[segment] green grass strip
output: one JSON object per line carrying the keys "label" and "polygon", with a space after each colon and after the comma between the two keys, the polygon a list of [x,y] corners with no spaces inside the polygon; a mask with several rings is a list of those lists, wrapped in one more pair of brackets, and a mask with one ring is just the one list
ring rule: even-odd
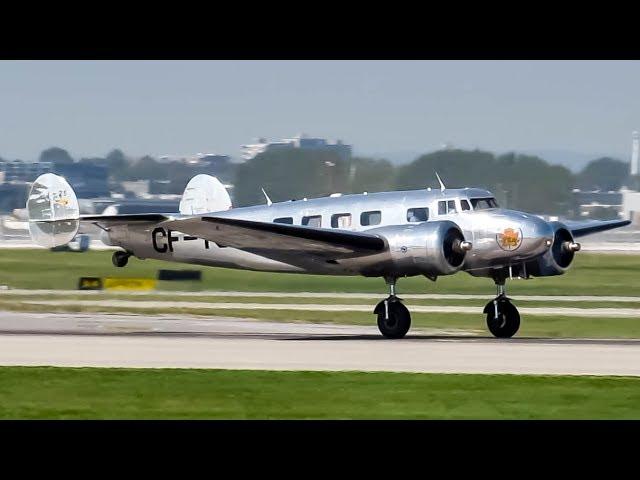
{"label": "green grass strip", "polygon": [[624,377],[600,377],[422,374],[398,373],[240,371],[226,370],[56,368],[49,367],[0,367],[0,418],[7,419],[636,419],[640,418],[640,379]]}

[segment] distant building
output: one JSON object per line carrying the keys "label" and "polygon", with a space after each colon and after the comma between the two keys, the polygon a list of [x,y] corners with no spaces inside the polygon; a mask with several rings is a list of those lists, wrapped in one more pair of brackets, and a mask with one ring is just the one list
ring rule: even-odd
{"label": "distant building", "polygon": [[29,184],[25,182],[20,183],[16,182],[11,183],[4,183],[0,185],[0,213],[9,213],[16,209],[25,207],[28,195],[29,188]]}
{"label": "distant building", "polygon": [[0,176],[2,179],[2,183],[22,183],[31,182],[37,178],[41,174],[52,172],[55,169],[53,163],[49,162],[25,162],[18,160],[13,161],[0,161]]}
{"label": "distant building", "polygon": [[627,190],[622,190],[622,214],[623,218],[631,220],[635,226],[640,225],[640,192],[633,191]]}
{"label": "distant building", "polygon": [[604,206],[614,206],[621,207],[622,203],[622,193],[611,191],[607,192],[603,191],[582,191],[577,189],[572,192],[575,200],[580,205],[585,205],[596,204]]}
{"label": "distant building", "polygon": [[6,213],[11,212],[15,209],[24,207],[26,202],[30,185],[39,175],[53,171],[54,165],[49,162],[25,162],[18,160],[13,161],[0,161],[0,213]]}
{"label": "distant building", "polygon": [[101,202],[96,202],[96,210],[104,205],[104,209],[99,214],[109,215],[124,214],[155,213],[177,213],[179,210],[180,199],[151,199],[147,200],[143,199],[123,199],[107,205]]}
{"label": "distant building", "polygon": [[51,162],[24,162],[16,159],[15,161],[0,161],[0,185],[29,185],[39,176],[46,173],[53,173],[65,177],[71,185],[79,198],[90,198],[99,196],[110,195],[107,181],[108,173],[106,167],[85,163],[55,164]]}
{"label": "distant building", "polygon": [[188,161],[188,163],[195,165],[201,166],[205,166],[213,168],[226,168],[231,162],[231,157],[227,155],[217,154],[210,154],[212,153],[204,154],[197,154],[197,157]]}
{"label": "distant building", "polygon": [[[163,162],[178,162],[183,163],[185,168],[179,170],[190,177],[199,174],[205,174],[214,176],[224,183],[233,183],[238,162],[233,162],[232,158],[228,155],[212,153],[198,153],[194,155],[164,155],[158,158]],[[166,186],[157,182],[152,182],[149,193],[167,193],[174,187],[170,185]]]}
{"label": "distant building", "polygon": [[136,181],[124,181],[120,182],[122,187],[125,192],[130,192],[136,197],[142,197],[149,194],[150,186],[150,180],[138,180]]}
{"label": "distant building", "polygon": [[637,176],[640,172],[640,135],[638,131],[634,131],[632,135],[632,154],[630,168],[630,172],[631,176]]}
{"label": "distant building", "polygon": [[584,191],[576,189],[572,191],[573,201],[579,216],[595,219],[600,219],[617,218],[623,209],[623,192]]}
{"label": "distant building", "polygon": [[[78,198],[93,198],[107,196],[111,195],[108,182],[108,171],[106,167],[90,164],[77,162],[69,164],[57,164],[54,168],[54,173],[65,178],[74,190]],[[34,177],[31,181],[35,180]]]}
{"label": "distant building", "polygon": [[225,167],[232,161],[230,156],[222,154],[206,153],[196,153],[198,154],[178,155],[163,155],[158,158],[159,161],[164,162],[181,162],[191,166],[202,166]]}
{"label": "distant building", "polygon": [[242,159],[249,160],[262,153],[275,150],[286,149],[320,150],[333,152],[343,159],[347,159],[351,157],[352,153],[352,149],[351,145],[346,145],[340,139],[334,143],[328,142],[326,139],[311,137],[301,134],[295,137],[274,142],[269,142],[263,138],[258,139],[257,143],[242,146]]}
{"label": "distant building", "polygon": [[153,213],[173,213],[178,212],[180,199],[163,199],[115,198],[110,197],[106,198],[79,199],[80,214],[112,214]]}

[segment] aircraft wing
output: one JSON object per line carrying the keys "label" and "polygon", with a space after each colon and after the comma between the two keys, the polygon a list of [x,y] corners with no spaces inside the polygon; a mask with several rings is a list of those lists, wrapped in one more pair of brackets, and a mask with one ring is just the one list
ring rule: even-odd
{"label": "aircraft wing", "polygon": [[277,258],[283,255],[307,254],[325,259],[346,258],[374,254],[387,248],[386,241],[377,235],[341,230],[332,230],[303,226],[236,219],[232,218],[209,216],[200,216],[171,220],[161,223],[169,228],[213,242],[222,247],[231,247],[263,255],[272,258]]}
{"label": "aircraft wing", "polygon": [[602,221],[580,222],[565,222],[565,224],[571,231],[572,235],[576,238],[604,231],[629,225],[632,222],[628,220],[621,221],[615,220],[613,221]]}

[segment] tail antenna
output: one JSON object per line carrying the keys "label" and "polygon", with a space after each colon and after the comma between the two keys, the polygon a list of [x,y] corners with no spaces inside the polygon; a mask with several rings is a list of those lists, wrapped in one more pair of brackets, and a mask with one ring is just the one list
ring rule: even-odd
{"label": "tail antenna", "polygon": [[263,193],[265,197],[267,202],[267,206],[271,206],[273,202],[271,200],[264,189],[265,188],[261,188],[262,192]]}

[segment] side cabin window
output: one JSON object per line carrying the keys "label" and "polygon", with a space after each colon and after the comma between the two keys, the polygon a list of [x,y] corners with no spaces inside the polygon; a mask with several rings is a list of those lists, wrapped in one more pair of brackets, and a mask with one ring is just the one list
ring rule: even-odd
{"label": "side cabin window", "polygon": [[322,217],[321,215],[318,215],[314,216],[306,216],[302,218],[302,225],[307,226],[318,228],[320,228],[322,223]]}
{"label": "side cabin window", "polygon": [[407,222],[422,222],[427,221],[429,216],[429,212],[428,208],[424,207],[418,208],[412,208],[407,210]]}
{"label": "side cabin window", "polygon": [[340,228],[342,229],[351,227],[351,214],[347,213],[336,214],[332,215],[331,220],[331,228]]}
{"label": "side cabin window", "polygon": [[461,207],[462,211],[467,211],[472,210],[468,201],[464,199],[462,199],[461,202]]}
{"label": "side cabin window", "polygon": [[293,218],[291,217],[281,217],[273,220],[274,223],[289,224],[293,224]]}
{"label": "side cabin window", "polygon": [[444,215],[448,213],[450,214],[455,213],[457,213],[457,209],[456,207],[455,200],[444,200],[438,202],[438,215]]}
{"label": "side cabin window", "polygon": [[360,214],[360,224],[363,226],[370,226],[377,225],[381,223],[381,211],[367,211]]}

